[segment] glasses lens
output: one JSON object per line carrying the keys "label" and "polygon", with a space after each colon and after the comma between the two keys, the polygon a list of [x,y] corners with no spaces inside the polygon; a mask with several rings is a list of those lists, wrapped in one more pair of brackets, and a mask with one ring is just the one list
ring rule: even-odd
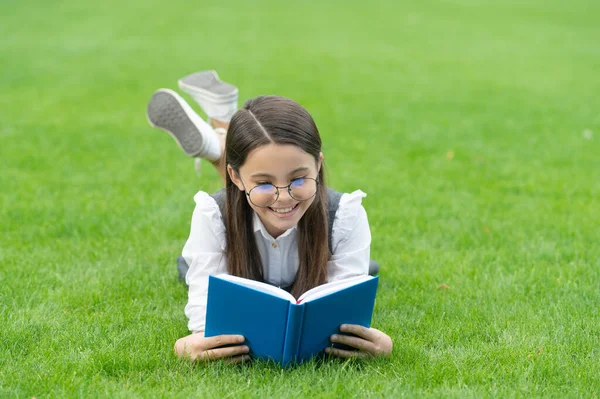
{"label": "glasses lens", "polygon": [[275,186],[270,184],[263,184],[255,187],[249,192],[249,198],[251,202],[255,205],[259,207],[264,207],[272,205],[276,201],[277,197],[277,190]]}
{"label": "glasses lens", "polygon": [[309,178],[301,178],[299,179],[295,179],[290,185],[290,193],[293,198],[300,201],[309,199],[313,197],[316,193],[317,189],[317,184],[316,180]]}

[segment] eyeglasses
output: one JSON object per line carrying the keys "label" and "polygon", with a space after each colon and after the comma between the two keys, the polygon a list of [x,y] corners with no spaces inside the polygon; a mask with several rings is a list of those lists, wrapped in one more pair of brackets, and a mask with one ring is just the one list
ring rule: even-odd
{"label": "eyeglasses", "polygon": [[310,199],[316,195],[318,184],[318,180],[306,177],[292,180],[290,184],[286,186],[279,187],[269,183],[265,184],[261,184],[254,187],[248,192],[246,194],[252,204],[258,207],[269,207],[277,201],[279,197],[279,189],[287,189],[289,196],[298,201],[304,201]]}

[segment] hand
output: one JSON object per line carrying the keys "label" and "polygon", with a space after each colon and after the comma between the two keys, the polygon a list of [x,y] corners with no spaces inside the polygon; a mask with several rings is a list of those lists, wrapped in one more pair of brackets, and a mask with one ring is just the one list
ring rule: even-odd
{"label": "hand", "polygon": [[[177,355],[182,358],[188,358],[193,361],[207,361],[219,359],[226,359],[227,362],[236,363],[250,360],[248,353],[250,348],[245,345],[241,345],[246,339],[240,335],[222,335],[211,337],[204,337],[204,332],[199,332],[179,339],[175,344],[174,350]],[[219,348],[224,345],[234,345],[229,347]]]}
{"label": "hand", "polygon": [[393,345],[391,338],[384,333],[376,329],[364,327],[359,325],[347,324],[340,326],[340,331],[357,335],[351,336],[340,334],[335,334],[330,337],[332,343],[340,343],[358,349],[358,351],[340,349],[330,347],[326,348],[326,353],[339,357],[346,358],[386,357],[391,354]]}

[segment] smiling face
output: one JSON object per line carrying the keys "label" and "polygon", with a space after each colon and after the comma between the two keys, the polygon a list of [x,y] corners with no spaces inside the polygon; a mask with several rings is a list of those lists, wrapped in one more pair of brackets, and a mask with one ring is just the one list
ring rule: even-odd
{"label": "smiling face", "polygon": [[[249,153],[244,164],[239,169],[237,174],[229,164],[227,170],[232,182],[242,191],[249,192],[255,187],[266,183],[281,187],[287,186],[294,180],[302,178],[310,178],[317,179],[323,157],[321,153],[318,160],[297,146],[289,144],[278,144],[270,143],[256,148]],[[278,200],[268,207],[259,207],[252,203],[246,195],[248,203],[256,213],[271,236],[276,238],[287,230],[296,225],[313,202],[315,197],[303,201],[299,201],[291,197],[285,188],[280,188]]]}

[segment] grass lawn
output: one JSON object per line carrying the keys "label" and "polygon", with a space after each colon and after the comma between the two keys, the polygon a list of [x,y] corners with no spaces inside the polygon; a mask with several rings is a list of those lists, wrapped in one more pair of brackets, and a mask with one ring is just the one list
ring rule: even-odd
{"label": "grass lawn", "polygon": [[[0,11],[0,397],[358,397],[591,397],[600,395],[600,6],[597,1],[518,0],[229,2],[219,1],[3,1]],[[274,93],[296,99],[313,114],[323,137],[329,184],[342,191],[363,190],[373,236],[372,257],[383,265],[373,325],[392,336],[395,346],[391,359],[366,362],[312,361],[287,371],[261,361],[240,367],[217,363],[195,366],[175,358],[172,349],[175,339],[186,334],[186,290],[177,280],[174,261],[187,238],[195,191],[219,189],[220,179],[207,163],[200,178],[169,136],[147,126],[144,110],[151,93],[159,87],[175,88],[178,77],[202,69],[216,69],[225,80],[238,84],[242,98]]]}

